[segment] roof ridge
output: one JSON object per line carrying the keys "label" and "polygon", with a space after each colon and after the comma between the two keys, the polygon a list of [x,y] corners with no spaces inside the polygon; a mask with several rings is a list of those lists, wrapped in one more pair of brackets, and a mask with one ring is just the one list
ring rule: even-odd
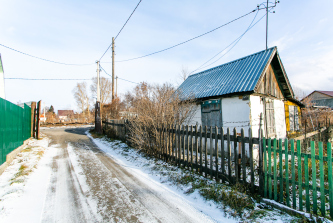
{"label": "roof ridge", "polygon": [[272,50],[273,49],[278,47],[276,47],[276,46],[269,48],[266,50],[267,49],[251,54],[235,60],[222,64],[219,65],[208,69],[191,75],[189,77],[201,74],[223,66],[234,63],[238,61],[240,61],[249,57],[252,56],[259,54],[265,51]]}

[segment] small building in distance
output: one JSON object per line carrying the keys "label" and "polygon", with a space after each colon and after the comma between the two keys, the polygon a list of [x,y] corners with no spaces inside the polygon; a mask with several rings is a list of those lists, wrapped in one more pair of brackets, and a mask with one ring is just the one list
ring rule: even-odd
{"label": "small building in distance", "polygon": [[310,106],[311,107],[328,108],[333,109],[333,91],[323,91],[315,90],[307,96],[302,99],[302,102]]}
{"label": "small building in distance", "polygon": [[74,116],[74,111],[72,110],[58,110],[58,116],[60,121],[70,121]]}
{"label": "small building in distance", "polygon": [[189,76],[180,86],[177,91],[182,100],[194,100],[196,104],[196,112],[194,117],[190,124],[196,125],[236,128],[239,133],[243,127],[246,135],[249,128],[252,128],[253,136],[257,138],[259,128],[263,128],[263,134],[265,137],[278,138],[284,138],[288,135],[300,129],[300,107],[304,107],[302,103],[295,99],[293,90],[290,83],[276,47],[268,49],[236,60]]}

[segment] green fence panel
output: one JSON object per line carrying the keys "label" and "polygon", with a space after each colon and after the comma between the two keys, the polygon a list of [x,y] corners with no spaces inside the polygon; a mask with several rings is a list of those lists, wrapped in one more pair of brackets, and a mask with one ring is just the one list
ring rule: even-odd
{"label": "green fence panel", "polygon": [[24,140],[30,138],[31,126],[31,108],[25,104],[23,108],[8,101],[4,99],[0,98],[0,165],[6,161],[6,156],[15,149],[23,144]]}
{"label": "green fence panel", "polygon": [[295,155],[294,144],[294,140],[292,140],[294,139],[290,140],[291,146],[291,166],[292,182],[292,204],[294,209],[296,209],[296,193],[295,176]]}
{"label": "green fence panel", "polygon": [[302,211],[303,211],[303,202],[302,198],[303,198],[302,194],[303,190],[302,185],[303,180],[302,179],[302,166],[301,149],[301,145],[300,140],[297,140],[297,154],[298,170],[298,182],[299,198],[299,210]]}
{"label": "green fence panel", "polygon": [[324,184],[324,175],[323,158],[323,144],[322,142],[318,142],[319,150],[319,157],[320,179],[320,194],[321,208],[321,212],[322,216],[325,216],[325,201]]}
{"label": "green fence panel", "polygon": [[290,206],[290,201],[289,184],[289,162],[288,145],[288,139],[286,139],[285,142],[285,165],[286,181],[286,203],[289,208]]}
{"label": "green fence panel", "polygon": [[311,154],[312,172],[312,187],[313,205],[313,213],[316,214],[317,214],[317,193],[316,173],[316,169],[315,152],[315,145],[314,141],[312,141],[310,142],[311,146]]}
{"label": "green fence panel", "polygon": [[333,188],[332,169],[332,150],[331,143],[327,143],[327,147],[328,165],[328,173],[329,191],[329,195],[330,213],[330,217],[333,218]]}

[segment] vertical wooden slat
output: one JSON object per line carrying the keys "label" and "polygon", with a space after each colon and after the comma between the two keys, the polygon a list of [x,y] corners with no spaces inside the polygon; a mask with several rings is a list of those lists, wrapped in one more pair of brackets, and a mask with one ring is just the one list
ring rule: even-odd
{"label": "vertical wooden slat", "polygon": [[178,126],[177,131],[177,141],[178,141],[177,145],[178,143],[177,148],[177,164],[180,165],[179,162],[180,164],[180,155],[181,141],[180,132],[181,128],[179,124]]}
{"label": "vertical wooden slat", "polygon": [[249,138],[249,149],[250,165],[251,182],[251,193],[254,193],[254,175],[253,158],[253,144],[252,139],[253,141],[252,136],[252,128],[249,128],[248,132]]}
{"label": "vertical wooden slat", "polygon": [[308,154],[305,154],[304,159],[304,168],[305,182],[306,198],[306,211],[309,212],[310,212],[310,203],[309,186],[309,179],[308,162]]}
{"label": "vertical wooden slat", "polygon": [[282,139],[279,139],[279,144],[278,142],[279,146],[279,183],[280,187],[278,188],[280,188],[279,193],[280,195],[279,200],[282,204],[283,202],[283,173],[282,156]]}
{"label": "vertical wooden slat", "polygon": [[213,129],[211,125],[210,128],[210,168],[209,175],[210,173],[210,178],[213,179],[213,173],[212,175],[213,167],[213,135],[212,133]]}
{"label": "vertical wooden slat", "polygon": [[295,156],[294,152],[295,154],[294,145],[294,140],[292,140],[294,139],[290,140],[291,146],[291,165],[292,181],[292,190],[293,208],[296,209],[296,194],[295,177]]}
{"label": "vertical wooden slat", "polygon": [[204,146],[205,154],[205,172],[204,170],[205,174],[205,177],[207,177],[208,171],[207,172],[208,167],[207,154],[207,136],[208,132],[207,130],[207,126],[205,126],[205,142]]}
{"label": "vertical wooden slat", "polygon": [[290,207],[290,203],[289,186],[289,163],[288,146],[288,139],[285,139],[284,142],[284,150],[285,148],[284,152],[285,156],[284,154],[284,163],[286,171],[286,202],[288,207]]}
{"label": "vertical wooden slat", "polygon": [[328,159],[327,163],[328,169],[328,175],[329,193],[329,199],[330,213],[330,217],[333,218],[333,187],[332,170],[332,147],[330,142],[328,142],[327,145],[327,153]]}
{"label": "vertical wooden slat", "polygon": [[189,141],[189,137],[188,133],[189,127],[190,126],[186,125],[186,133],[184,143],[185,143],[184,148],[184,167],[187,166],[188,166],[187,159],[188,161],[188,157]]}
{"label": "vertical wooden slat", "polygon": [[224,160],[225,156],[224,140],[224,130],[222,126],[221,129],[221,161],[222,177],[222,183],[225,183],[225,158]]}
{"label": "vertical wooden slat", "polygon": [[227,148],[228,146],[227,150],[228,168],[228,174],[229,180],[230,182],[232,178],[231,171],[231,152],[230,137],[230,130],[228,126],[227,131]]}
{"label": "vertical wooden slat", "polygon": [[203,151],[202,139],[203,131],[202,126],[200,126],[200,148],[199,146],[200,154],[200,172],[201,176],[203,172],[203,153],[202,155]]}
{"label": "vertical wooden slat", "polygon": [[311,154],[312,172],[312,187],[313,205],[313,213],[316,214],[317,214],[317,191],[316,174],[316,167],[315,150],[315,145],[314,141],[312,141],[310,142],[311,146]]}
{"label": "vertical wooden slat", "polygon": [[274,165],[273,169],[274,173],[274,200],[277,201],[277,158],[276,160],[277,152],[277,140],[275,139],[273,140],[274,158]]}
{"label": "vertical wooden slat", "polygon": [[267,151],[266,142],[267,142],[266,138],[264,138],[262,139],[263,155],[263,168],[264,174],[263,172],[264,176],[264,197],[267,198],[268,196],[267,197],[268,185],[268,176],[267,159]]}
{"label": "vertical wooden slat", "polygon": [[219,127],[215,126],[215,168],[216,172],[215,175],[215,179],[218,183],[219,179],[218,172],[219,174],[218,167],[219,156],[218,149],[218,128]]}
{"label": "vertical wooden slat", "polygon": [[320,176],[320,186],[321,208],[321,212],[322,216],[325,216],[325,201],[324,184],[324,176],[323,159],[323,142],[318,142],[319,150],[319,158]]}
{"label": "vertical wooden slat", "polygon": [[196,153],[195,158],[196,170],[197,173],[198,169],[198,127],[196,124],[195,129],[195,147]]}
{"label": "vertical wooden slat", "polygon": [[172,144],[172,140],[171,135],[172,137],[171,130],[171,125],[168,125],[168,140],[169,138],[168,145],[168,160],[170,163],[171,154]]}
{"label": "vertical wooden slat", "polygon": [[301,147],[300,140],[297,140],[297,145],[298,167],[298,181],[299,197],[299,210],[302,211],[303,211],[303,202],[302,197],[303,199],[302,192],[303,190],[302,185],[303,181],[302,176],[302,164],[301,151]]}
{"label": "vertical wooden slat", "polygon": [[259,168],[258,172],[259,176],[259,188],[264,188],[264,190],[260,190],[260,194],[261,196],[265,196],[265,190],[267,189],[265,185],[265,181],[264,179],[266,175],[266,173],[264,170],[264,162],[263,155],[265,154],[264,149],[264,143],[261,126],[261,122],[262,112],[260,115],[260,123],[258,132],[259,142]]}
{"label": "vertical wooden slat", "polygon": [[272,169],[271,162],[271,145],[272,147],[271,142],[272,141],[269,137],[268,142],[268,156],[267,154],[268,162],[268,195],[269,199],[272,199],[272,180],[271,173],[272,175],[271,170]]}
{"label": "vertical wooden slat", "polygon": [[176,166],[177,160],[177,146],[178,142],[177,138],[178,140],[177,129],[177,125],[175,125],[174,128],[174,146],[175,144],[174,151],[174,162]]}
{"label": "vertical wooden slat", "polygon": [[233,129],[234,143],[234,155],[235,177],[235,182],[236,184],[239,180],[239,171],[238,158],[237,139],[237,132],[236,128]]}
{"label": "vertical wooden slat", "polygon": [[244,130],[242,127],[241,132],[241,146],[242,152],[241,159],[242,173],[243,183],[246,183],[246,175],[247,177],[246,170],[246,163],[245,146],[245,141]]}
{"label": "vertical wooden slat", "polygon": [[193,138],[194,134],[193,126],[191,126],[191,153],[190,160],[191,164],[190,162],[191,171],[193,171],[193,148],[195,145]]}
{"label": "vertical wooden slat", "polygon": [[185,153],[186,141],[186,137],[185,139],[186,135],[186,126],[183,126],[182,142],[183,142],[182,146],[181,159],[182,164],[183,162],[183,167],[185,167]]}

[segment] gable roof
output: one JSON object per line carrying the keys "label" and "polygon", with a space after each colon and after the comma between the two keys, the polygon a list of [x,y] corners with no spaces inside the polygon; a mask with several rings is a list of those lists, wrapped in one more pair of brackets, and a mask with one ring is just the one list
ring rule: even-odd
{"label": "gable roof", "polygon": [[294,94],[281,61],[277,51],[277,47],[273,47],[233,61],[189,76],[180,86],[177,91],[179,92],[183,100],[193,97],[197,99],[212,97],[217,96],[228,95],[236,93],[255,92],[259,82],[268,67],[270,63],[274,70],[282,92],[285,98],[293,98]]}
{"label": "gable roof", "polygon": [[58,110],[58,116],[65,116],[74,115],[74,114],[73,110]]}
{"label": "gable roof", "polygon": [[328,96],[329,96],[333,97],[333,91],[315,91],[312,93],[317,92],[327,95]]}

